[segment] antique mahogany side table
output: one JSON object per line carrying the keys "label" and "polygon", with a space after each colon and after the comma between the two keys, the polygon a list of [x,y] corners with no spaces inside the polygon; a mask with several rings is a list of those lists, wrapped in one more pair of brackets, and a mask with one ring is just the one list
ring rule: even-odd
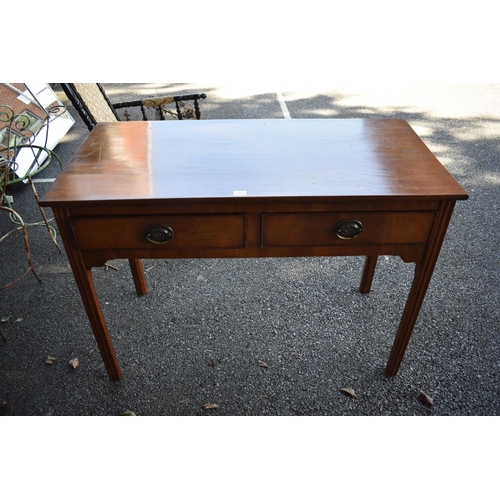
{"label": "antique mahogany side table", "polygon": [[96,126],[41,201],[41,205],[52,207],[71,266],[109,377],[117,381],[122,375],[93,282],[92,267],[104,265],[109,259],[128,259],[137,293],[142,296],[147,290],[141,259],[336,256],[366,256],[360,287],[362,293],[369,293],[378,255],[395,255],[416,264],[414,279],[385,370],[387,376],[397,373],[426,293],[456,201],[467,199],[468,195],[440,163],[405,121],[389,119],[298,119],[294,120],[228,120],[101,123]]}

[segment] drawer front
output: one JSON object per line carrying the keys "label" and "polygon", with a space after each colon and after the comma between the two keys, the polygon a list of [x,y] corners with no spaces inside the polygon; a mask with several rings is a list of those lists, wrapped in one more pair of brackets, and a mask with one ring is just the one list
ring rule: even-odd
{"label": "drawer front", "polygon": [[424,243],[428,240],[435,216],[435,212],[332,212],[328,213],[285,213],[263,214],[262,219],[262,247],[289,246],[314,246],[353,245]]}
{"label": "drawer front", "polygon": [[242,214],[216,215],[131,216],[99,217],[92,218],[80,217],[72,218],[73,229],[80,248],[84,250],[174,248],[245,248],[246,215]]}

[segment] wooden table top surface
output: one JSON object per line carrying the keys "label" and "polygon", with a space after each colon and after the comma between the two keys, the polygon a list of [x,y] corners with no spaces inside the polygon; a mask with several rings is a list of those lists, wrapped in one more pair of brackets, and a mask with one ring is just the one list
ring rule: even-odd
{"label": "wooden table top surface", "polygon": [[101,123],[97,125],[41,200],[41,205],[48,206],[115,201],[148,200],[218,199],[240,197],[360,197],[371,199],[406,197],[428,199],[467,199],[467,193],[439,162],[405,120],[388,119],[317,119],[261,120],[205,120]]}

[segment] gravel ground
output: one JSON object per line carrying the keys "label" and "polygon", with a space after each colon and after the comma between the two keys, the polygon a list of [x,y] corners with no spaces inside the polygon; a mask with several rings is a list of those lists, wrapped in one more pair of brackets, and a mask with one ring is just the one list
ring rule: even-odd
{"label": "gravel ground", "polygon": [[[352,416],[499,415],[500,407],[499,309],[500,293],[498,212],[500,176],[500,127],[498,100],[500,85],[428,85],[371,87],[282,89],[281,93],[292,118],[402,118],[408,120],[438,158],[471,195],[469,200],[458,203],[431,283],[398,376],[387,378],[382,374],[412,280],[413,266],[393,257],[380,257],[371,293],[363,297],[357,290],[363,264],[363,258],[326,258],[144,261],[150,294],[137,298],[126,262],[112,261],[114,268],[94,270],[96,285],[124,376],[121,382],[109,382],[64,252],[59,254],[43,227],[30,227],[32,255],[43,282],[42,286],[30,275],[0,294],[0,311],[5,340],[0,340],[0,415],[120,415],[127,410],[139,415],[307,415]],[[159,84],[158,93],[205,91],[209,96],[202,104],[202,119],[241,118],[284,118],[275,91],[264,87],[244,88],[206,84]],[[25,264],[21,241],[11,237],[2,243],[2,283],[18,273]],[[77,123],[55,150],[66,163],[89,132],[71,108]],[[104,84],[112,101],[152,93],[150,84]],[[40,218],[28,187],[14,192],[15,207],[29,223]],[[52,163],[38,178],[56,177],[58,167]],[[419,402],[419,391],[423,391],[435,401],[431,408]],[[4,216],[0,220],[1,235],[10,225]],[[81,365],[74,371],[67,362],[77,357]],[[351,387],[357,395],[355,399],[339,391]],[[41,182],[37,187],[41,195],[50,184]],[[48,355],[57,359],[51,366],[44,363]],[[218,405],[218,409],[203,410],[206,403]]]}

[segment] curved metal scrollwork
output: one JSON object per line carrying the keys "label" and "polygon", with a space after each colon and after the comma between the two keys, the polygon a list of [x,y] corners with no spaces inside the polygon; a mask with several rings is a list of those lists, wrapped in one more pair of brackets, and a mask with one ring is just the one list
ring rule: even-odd
{"label": "curved metal scrollwork", "polygon": [[[31,271],[38,281],[41,282],[32,262],[27,229],[27,225],[18,212],[13,209],[6,194],[6,190],[8,185],[28,179],[35,198],[38,204],[38,195],[31,177],[39,172],[49,164],[52,158],[56,159],[62,170],[62,164],[58,156],[47,148],[48,130],[49,123],[66,111],[66,107],[59,105],[46,109],[39,107],[43,111],[44,117],[36,117],[26,113],[16,114],[11,106],[0,104],[0,125],[4,135],[0,149],[0,211],[7,212],[16,227],[0,237],[0,243],[6,238],[19,230],[23,232],[24,243],[28,265],[27,269],[16,279],[5,285],[0,282],[0,290],[7,288],[18,282]],[[33,153],[33,163],[25,174],[21,177],[15,176],[19,168],[16,158],[21,148],[30,148]],[[38,205],[43,218],[43,222],[34,225],[45,224],[53,241],[60,252],[62,252],[55,238],[55,230],[51,227],[43,209]],[[35,138],[41,133],[45,133],[44,146],[34,144]],[[46,153],[46,158],[42,160],[41,154]]]}
{"label": "curved metal scrollwork", "polygon": [[[40,107],[44,115],[43,117],[31,115],[24,112],[16,115],[14,111],[9,105],[0,105],[0,122],[8,125],[4,128],[6,135],[3,141],[5,146],[0,146],[0,156],[9,163],[9,175],[7,179],[8,184],[16,183],[37,174],[47,166],[53,157],[57,160],[62,169],[62,165],[58,156],[47,148],[49,124],[66,111],[66,107],[62,105],[56,105],[46,109]],[[16,162],[16,158],[22,148],[31,148],[33,155],[33,160],[32,164],[26,173],[18,178],[15,175],[19,168]],[[36,146],[34,142],[37,137],[42,138]]]}
{"label": "curved metal scrollwork", "polygon": [[46,110],[48,117],[48,121],[50,122],[57,118],[67,111],[66,107],[62,105],[57,105],[47,108]]}
{"label": "curved metal scrollwork", "polygon": [[9,179],[9,175],[17,170],[17,165],[14,159],[16,155],[16,141],[12,140],[14,136],[13,131],[21,127],[16,123],[16,116],[13,109],[9,106],[5,105],[0,105],[0,122],[7,125],[4,128],[6,135],[4,142],[6,143],[6,147],[0,147],[0,179],[2,190],[2,196],[0,199],[3,200],[4,196],[4,192]]}
{"label": "curved metal scrollwork", "polygon": [[[1,150],[4,152],[8,149],[13,154],[19,145],[26,145],[32,143],[36,135],[30,127],[33,126],[32,119],[27,114],[18,114],[16,115],[11,107],[6,105],[0,105],[0,121],[7,124],[7,146]],[[13,144],[11,141],[14,139]],[[14,140],[18,138],[20,140]]]}

